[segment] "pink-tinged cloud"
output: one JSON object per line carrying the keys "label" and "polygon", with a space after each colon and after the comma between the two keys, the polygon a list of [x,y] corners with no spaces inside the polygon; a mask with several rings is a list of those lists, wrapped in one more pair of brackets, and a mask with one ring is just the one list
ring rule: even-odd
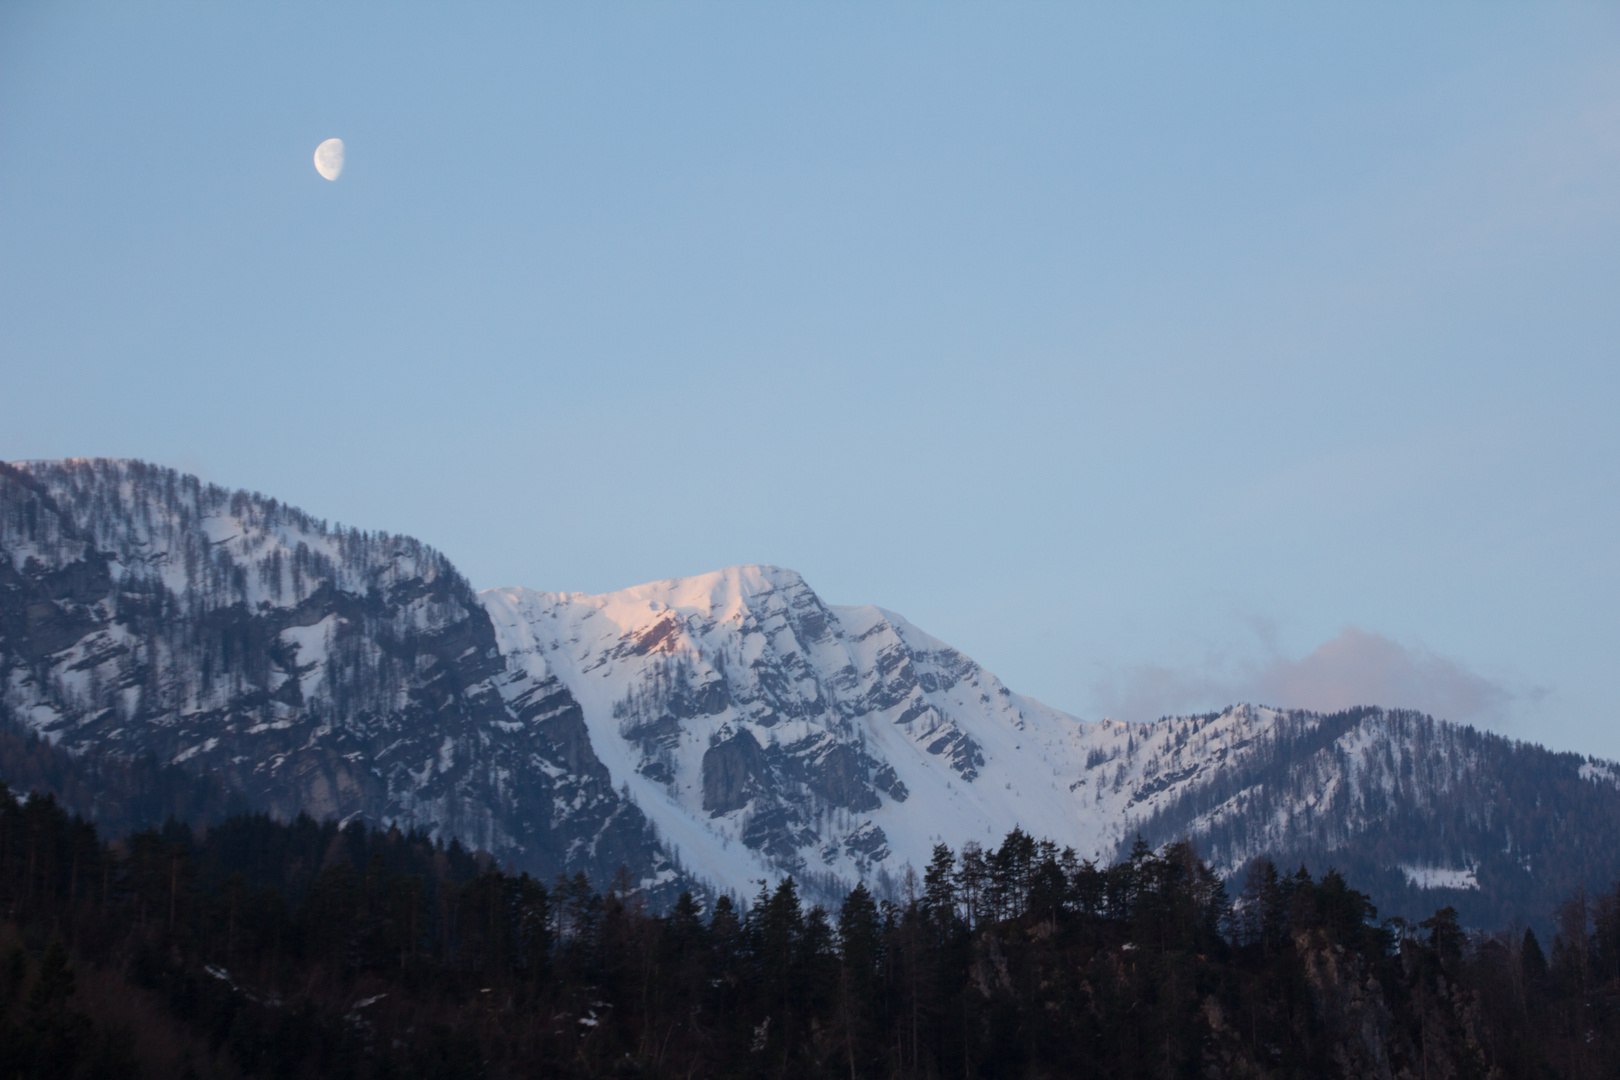
{"label": "pink-tinged cloud", "polygon": [[1248,684],[1251,695],[1270,704],[1324,711],[1338,710],[1356,705],[1379,705],[1418,709],[1440,718],[1469,722],[1498,718],[1514,696],[1504,687],[1472,671],[1459,662],[1424,649],[1404,646],[1382,635],[1350,627],[1298,661],[1275,658],[1260,669]]}
{"label": "pink-tinged cloud", "polygon": [[1234,667],[1181,669],[1159,666],[1142,666],[1119,672],[1094,687],[1097,703],[1107,715],[1126,720],[1149,720],[1163,715],[1201,711],[1241,702],[1330,712],[1357,705],[1409,708],[1457,722],[1490,724],[1502,720],[1515,695],[1501,684],[1475,672],[1460,662],[1422,647],[1405,646],[1379,634],[1350,627],[1299,660],[1276,655],[1263,662]]}

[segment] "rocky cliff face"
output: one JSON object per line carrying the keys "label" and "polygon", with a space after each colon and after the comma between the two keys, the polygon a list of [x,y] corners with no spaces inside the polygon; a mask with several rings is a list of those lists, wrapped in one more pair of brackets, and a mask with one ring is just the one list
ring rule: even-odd
{"label": "rocky cliff face", "polygon": [[217,776],[255,806],[281,814],[397,821],[480,846],[544,874],[583,868],[605,879],[623,862],[650,880],[663,871],[638,809],[621,799],[591,746],[579,706],[558,679],[508,666],[483,606],[444,556],[409,538],[334,528],[272,500],[202,484],[192,477],[127,461],[84,461],[0,467],[0,705],[7,717],[67,748],[146,754]]}

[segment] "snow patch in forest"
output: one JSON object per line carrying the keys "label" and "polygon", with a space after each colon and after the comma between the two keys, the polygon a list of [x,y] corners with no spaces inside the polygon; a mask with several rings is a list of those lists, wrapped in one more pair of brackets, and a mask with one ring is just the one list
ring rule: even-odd
{"label": "snow patch in forest", "polygon": [[1438,889],[1478,890],[1480,886],[1477,880],[1475,868],[1457,869],[1438,867],[1403,865],[1399,867],[1412,886],[1425,890]]}
{"label": "snow patch in forest", "polygon": [[1620,789],[1620,772],[1613,763],[1588,762],[1580,766],[1578,773],[1581,779],[1596,783],[1607,783]]}

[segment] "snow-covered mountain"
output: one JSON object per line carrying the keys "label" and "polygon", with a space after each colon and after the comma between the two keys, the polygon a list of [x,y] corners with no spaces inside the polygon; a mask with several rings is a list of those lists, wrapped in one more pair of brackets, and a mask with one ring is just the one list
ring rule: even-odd
{"label": "snow-covered mountain", "polygon": [[500,653],[489,618],[469,586],[442,555],[413,539],[335,528],[267,498],[223,489],[137,462],[94,460],[0,466],[0,716],[71,750],[148,755],[218,778],[254,806],[278,813],[394,821],[452,836],[547,873],[584,870],[605,880],[623,862],[650,881],[666,873],[639,811],[620,797],[590,745],[577,705],[560,682],[513,667]]}
{"label": "snow-covered mountain", "polygon": [[1355,869],[1383,904],[1420,911],[1440,895],[1497,922],[1584,882],[1599,886],[1620,875],[1620,765],[1546,751],[1409,713],[1367,708],[1330,716],[1249,706],[1146,724],[1083,721],[1014,693],[967,657],[882,608],[829,606],[793,571],[753,565],[596,596],[502,588],[475,594],[443,556],[412,539],[338,529],[261,496],[226,491],[164,469],[116,460],[0,466],[0,721],[39,733],[69,751],[145,755],[212,777],[265,810],[396,822],[459,838],[540,874],[585,870],[603,884],[622,866],[657,898],[685,886],[750,894],[757,879],[795,873],[811,894],[831,900],[859,879],[896,891],[938,843],[995,845],[1013,827],[1106,860],[1140,834],[1154,843],[1190,835],[1229,873],[1257,854]]}
{"label": "snow-covered mountain", "polygon": [[592,743],[611,774],[655,825],[673,857],[698,875],[730,885],[788,871],[835,891],[867,877],[883,883],[926,862],[934,844],[996,843],[1013,828],[1062,840],[1090,857],[1108,858],[1135,822],[1244,751],[1244,734],[1276,716],[1269,712],[1237,712],[1221,723],[1192,725],[1197,737],[1149,755],[1146,730],[1119,723],[1082,721],[1012,692],[972,660],[881,607],[830,607],[792,570],[748,565],[598,596],[499,588],[482,593],[503,652],[535,678],[559,678],[581,704]]}

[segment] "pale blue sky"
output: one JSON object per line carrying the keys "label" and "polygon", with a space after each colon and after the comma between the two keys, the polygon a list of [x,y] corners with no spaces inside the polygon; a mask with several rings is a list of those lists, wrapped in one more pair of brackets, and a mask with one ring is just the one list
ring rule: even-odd
{"label": "pale blue sky", "polygon": [[[0,8],[0,459],[117,454],[168,463],[353,524],[414,534],[444,549],[476,584],[598,591],[750,561],[798,568],[829,601],[889,606],[975,657],[1016,689],[1082,715],[1139,719],[1257,696],[1277,704],[1408,703],[1563,747],[1620,757],[1620,5],[511,5],[12,4]],[[335,184],[314,173],[315,145],[342,137],[349,164]]]}

